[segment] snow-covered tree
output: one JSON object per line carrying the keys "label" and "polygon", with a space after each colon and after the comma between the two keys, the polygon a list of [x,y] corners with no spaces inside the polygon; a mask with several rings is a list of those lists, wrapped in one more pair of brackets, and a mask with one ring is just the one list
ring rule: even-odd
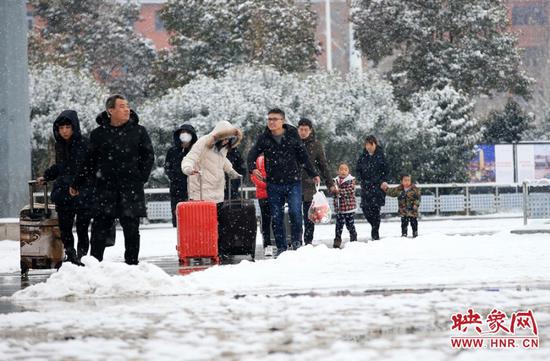
{"label": "snow-covered tree", "polygon": [[30,118],[33,137],[32,142],[33,174],[37,175],[44,171],[49,162],[53,160],[53,155],[51,147],[53,143],[53,120],[64,110],[71,109],[77,111],[80,121],[81,130],[83,134],[88,133],[97,126],[95,120],[96,116],[104,107],[104,103],[108,93],[107,89],[102,86],[87,72],[68,69],[57,65],[33,67],[30,70],[29,82],[30,90]]}
{"label": "snow-covered tree", "polygon": [[371,60],[376,64],[382,59],[391,56],[395,56],[391,69],[387,75],[394,85],[396,96],[403,108],[408,109],[410,105],[410,95],[435,88],[441,89],[447,85],[464,92],[470,97],[481,94],[491,95],[497,92],[509,92],[525,97],[529,95],[532,81],[521,69],[521,58],[516,37],[510,32],[506,6],[502,0],[463,0],[459,1],[437,0],[355,0],[352,18],[358,48]]}
{"label": "snow-covered tree", "polygon": [[64,0],[29,0],[35,15],[40,17],[43,21],[29,36],[29,57],[31,64],[54,63],[74,69],[84,69],[92,72],[111,92],[124,94],[132,100],[140,100],[147,95],[151,74],[152,65],[156,54],[151,42],[140,36],[134,29],[134,24],[139,16],[139,8],[135,1],[95,0],[80,1]]}
{"label": "snow-covered tree", "polygon": [[484,143],[492,144],[517,142],[523,139],[523,134],[531,128],[534,120],[532,114],[527,114],[516,101],[511,98],[509,98],[503,111],[492,111],[484,122],[483,139]]}
{"label": "snow-covered tree", "polygon": [[361,149],[361,144],[366,134],[379,133],[388,125],[401,123],[404,116],[393,102],[392,87],[372,72],[366,72],[362,74],[350,74],[346,77],[325,72],[306,75],[282,74],[270,68],[255,68],[243,66],[228,71],[226,76],[216,79],[201,77],[182,87],[170,90],[165,96],[146,103],[140,110],[140,115],[144,125],[148,128],[155,146],[157,163],[156,180],[160,183],[164,182],[161,168],[166,151],[172,142],[171,130],[186,122],[192,123],[200,135],[210,132],[218,121],[227,120],[243,130],[245,138],[241,149],[246,154],[259,132],[265,129],[268,109],[280,106],[286,113],[287,122],[296,125],[300,117],[308,117],[313,121],[317,134],[326,146],[328,158],[334,167],[338,161],[347,161],[353,163]]}
{"label": "snow-covered tree", "polygon": [[229,0],[225,1],[213,0],[196,1],[184,0],[169,0],[161,12],[166,28],[171,35],[170,41],[172,48],[160,54],[155,75],[155,82],[158,89],[163,90],[183,85],[199,75],[206,75],[216,77],[224,74],[227,69],[240,64],[269,65],[280,71],[301,72],[314,69],[319,48],[315,40],[316,16],[311,9],[308,1],[299,3],[294,0]]}
{"label": "snow-covered tree", "polygon": [[[420,182],[430,182],[443,183],[461,181],[466,181],[467,176],[466,172],[468,163],[473,155],[473,147],[480,141],[479,124],[473,116],[473,103],[461,92],[447,86],[442,89],[434,89],[414,96],[412,103],[413,107],[411,112],[412,120],[408,125],[402,126],[405,131],[410,131],[401,144],[388,150],[389,165],[400,165],[404,167],[401,171],[411,172]],[[390,141],[388,146],[394,146]],[[400,170],[394,170],[398,174]]]}

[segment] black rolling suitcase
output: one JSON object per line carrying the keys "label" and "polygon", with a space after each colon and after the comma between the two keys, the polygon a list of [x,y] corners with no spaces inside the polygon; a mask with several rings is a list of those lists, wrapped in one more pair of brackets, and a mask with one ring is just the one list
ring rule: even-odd
{"label": "black rolling suitcase", "polygon": [[[218,222],[219,226],[218,245],[220,256],[249,255],[254,259],[255,255],[257,226],[257,221],[254,200],[244,199],[244,191],[241,177],[241,199],[230,199],[223,202],[219,211]],[[231,198],[231,190],[229,189],[229,198]],[[231,182],[227,182],[229,187]]]}
{"label": "black rolling suitcase", "polygon": [[35,204],[33,196],[34,186],[38,184],[36,181],[29,181],[30,203],[20,211],[20,256],[21,274],[26,275],[29,269],[45,269],[58,268],[61,266],[64,256],[64,249],[60,234],[59,226],[57,216],[54,205],[48,204],[48,197],[47,184],[44,184],[44,204]]}

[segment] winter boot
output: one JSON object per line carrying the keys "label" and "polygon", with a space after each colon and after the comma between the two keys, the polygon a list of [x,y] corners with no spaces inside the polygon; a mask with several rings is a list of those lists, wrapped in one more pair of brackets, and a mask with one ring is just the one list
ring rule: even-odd
{"label": "winter boot", "polygon": [[333,248],[339,248],[341,247],[342,241],[340,237],[337,237],[334,239]]}
{"label": "winter boot", "polygon": [[84,266],[84,265],[77,256],[76,250],[73,248],[67,248],[66,250],[65,248],[66,257],[65,262],[69,262],[79,266]]}
{"label": "winter boot", "polygon": [[350,233],[350,242],[356,242],[357,240],[357,233]]}
{"label": "winter boot", "polygon": [[413,231],[413,238],[419,237],[418,236],[418,231]]}
{"label": "winter boot", "polygon": [[79,261],[82,257],[87,255],[88,251],[89,250],[85,250],[79,247],[77,250],[77,257]]}
{"label": "winter boot", "polygon": [[372,240],[379,240],[380,238],[379,234],[378,229],[372,229],[371,232],[371,236]]}
{"label": "winter boot", "polygon": [[406,238],[407,237],[407,233],[402,233],[401,237],[405,237]]}

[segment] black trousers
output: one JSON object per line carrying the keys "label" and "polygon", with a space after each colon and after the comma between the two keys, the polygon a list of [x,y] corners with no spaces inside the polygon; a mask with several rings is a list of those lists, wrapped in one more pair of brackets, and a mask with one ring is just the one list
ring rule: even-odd
{"label": "black trousers", "polygon": [[401,225],[402,235],[407,235],[409,221],[411,226],[413,233],[417,233],[418,229],[418,222],[416,217],[401,217]]}
{"label": "black trousers", "polygon": [[341,239],[342,232],[345,224],[350,234],[350,241],[357,241],[357,235],[356,230],[354,224],[355,212],[350,213],[336,213],[336,222],[335,239]]}
{"label": "black trousers", "polygon": [[176,210],[177,204],[181,202],[189,200],[185,197],[178,195],[171,195],[171,205],[172,217],[172,221],[173,227],[177,227],[177,223]]}
{"label": "black trousers", "polygon": [[[125,251],[124,256],[126,264],[134,265],[138,264],[140,241],[139,227],[140,221],[140,217],[126,217],[118,218],[123,231],[125,243]],[[106,246],[105,241],[111,234],[111,229],[114,222],[115,218],[103,215],[99,215],[94,218],[92,226],[91,255],[100,261],[103,260],[104,251]]]}
{"label": "black trousers", "polygon": [[308,212],[312,202],[304,202],[302,203],[303,209],[303,214],[304,236],[303,236],[305,245],[306,244],[311,244],[313,239],[314,233],[315,223],[308,219]]}
{"label": "black trousers", "polygon": [[272,223],[271,216],[271,211],[268,199],[258,199],[261,215],[261,232],[263,240],[263,244],[264,248],[268,246],[273,245],[271,238]]}
{"label": "black trousers", "polygon": [[381,207],[377,205],[369,205],[367,206],[362,206],[362,211],[364,215],[366,220],[368,221],[371,226],[371,237],[374,239],[379,239],[379,230],[381,217],[380,215]]}
{"label": "black trousers", "polygon": [[87,254],[89,249],[89,242],[88,229],[91,221],[92,215],[91,211],[87,210],[58,210],[57,211],[61,236],[62,241],[65,249],[75,249],[74,244],[73,227],[76,218],[76,230],[78,239],[77,254],[79,258]]}

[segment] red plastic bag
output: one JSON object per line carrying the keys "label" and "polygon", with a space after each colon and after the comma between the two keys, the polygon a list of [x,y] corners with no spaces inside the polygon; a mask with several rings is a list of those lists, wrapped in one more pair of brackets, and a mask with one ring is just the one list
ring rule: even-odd
{"label": "red plastic bag", "polygon": [[316,187],[317,191],[314,195],[311,205],[308,211],[308,219],[315,223],[329,223],[331,219],[331,210],[328,201],[326,197],[323,193],[319,191],[318,187]]}

